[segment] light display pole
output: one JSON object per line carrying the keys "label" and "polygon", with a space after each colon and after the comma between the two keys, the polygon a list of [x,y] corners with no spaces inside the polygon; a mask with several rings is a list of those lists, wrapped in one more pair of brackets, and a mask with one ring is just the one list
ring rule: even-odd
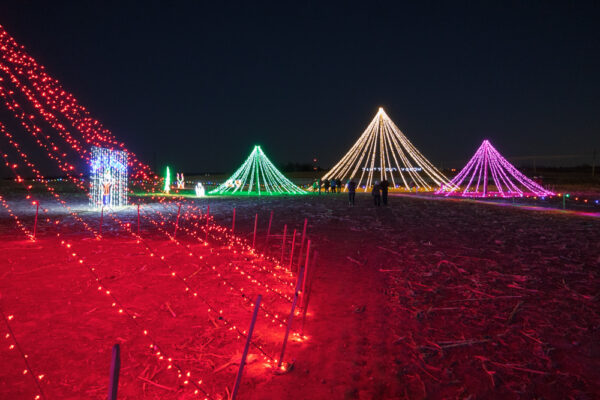
{"label": "light display pole", "polygon": [[441,186],[450,184],[448,179],[427,160],[414,146],[386,114],[382,107],[353,146],[331,170],[323,176],[321,180],[339,179],[344,182],[351,179],[358,179],[357,185],[367,190],[377,181],[390,180],[392,188],[409,190],[413,187],[426,191],[434,190]]}
{"label": "light display pole", "polygon": [[440,188],[436,193],[448,196],[479,197],[520,197],[525,195],[544,196],[554,195],[554,193],[547,190],[521,173],[494,148],[488,140],[484,140],[472,158],[466,165],[451,181],[449,186]]}

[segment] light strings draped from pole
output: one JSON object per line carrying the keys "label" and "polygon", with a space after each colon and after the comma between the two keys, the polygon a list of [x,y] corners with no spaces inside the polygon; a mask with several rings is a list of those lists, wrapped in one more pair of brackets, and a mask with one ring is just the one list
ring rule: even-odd
{"label": "light strings draped from pole", "polygon": [[251,154],[238,170],[226,181],[208,194],[264,195],[275,195],[288,194],[286,195],[306,194],[305,191],[297,186],[284,176],[270,161],[259,146],[255,146]]}
{"label": "light strings draped from pole", "polygon": [[[474,155],[464,168],[452,179],[450,186],[441,188],[435,193],[447,196],[480,197],[520,197],[525,195],[548,196],[555,194],[528,178],[504,158],[491,144],[488,140],[484,140]],[[494,185],[490,186],[490,177]]]}
{"label": "light strings draped from pole", "polygon": [[351,179],[358,179],[356,184],[366,190],[373,185],[375,181],[389,180],[393,188],[410,190],[413,186],[421,190],[432,191],[443,185],[449,185],[449,180],[419,152],[388,116],[383,109],[379,107],[379,111],[354,145],[330,171],[322,177],[323,180],[340,179],[345,182]]}

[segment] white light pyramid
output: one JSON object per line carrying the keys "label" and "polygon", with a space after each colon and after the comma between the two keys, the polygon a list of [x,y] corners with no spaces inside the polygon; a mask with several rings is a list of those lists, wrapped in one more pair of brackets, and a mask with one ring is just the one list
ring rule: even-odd
{"label": "white light pyramid", "polygon": [[412,144],[380,107],[378,112],[374,118],[353,146],[346,154],[322,179],[340,179],[344,183],[350,179],[355,179],[359,187],[364,187],[366,192],[376,181],[386,180],[391,183],[393,188],[409,190],[413,187],[423,190],[436,190],[442,185],[446,186],[450,183],[447,178],[428,161]]}
{"label": "white light pyramid", "polygon": [[253,151],[243,164],[229,179],[208,194],[263,195],[281,195],[306,194],[307,192],[297,186],[280,173],[266,156],[259,146],[255,146]]}

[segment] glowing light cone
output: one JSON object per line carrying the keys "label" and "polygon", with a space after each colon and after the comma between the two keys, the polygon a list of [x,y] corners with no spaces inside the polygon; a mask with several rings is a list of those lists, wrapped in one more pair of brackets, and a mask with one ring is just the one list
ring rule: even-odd
{"label": "glowing light cone", "polygon": [[305,191],[294,184],[279,172],[275,166],[270,161],[259,146],[255,146],[254,149],[248,158],[243,164],[228,180],[212,191],[208,194],[264,195],[297,194],[306,194]]}
{"label": "glowing light cone", "polygon": [[389,180],[393,188],[409,190],[413,187],[423,190],[434,190],[441,186],[450,184],[448,179],[427,160],[414,146],[386,114],[382,107],[354,145],[344,156],[322,179],[339,179],[345,182],[351,179],[357,179],[358,187],[363,187],[366,191],[377,180]]}
{"label": "glowing light cone", "polygon": [[491,144],[488,140],[484,140],[475,154],[467,164],[451,181],[451,185],[440,189],[435,193],[447,196],[458,195],[465,197],[520,197],[525,195],[546,196],[554,194],[525,176],[503,157]]}

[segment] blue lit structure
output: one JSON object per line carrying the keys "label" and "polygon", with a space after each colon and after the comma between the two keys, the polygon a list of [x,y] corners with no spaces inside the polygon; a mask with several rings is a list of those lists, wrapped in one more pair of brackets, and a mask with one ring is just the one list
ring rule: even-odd
{"label": "blue lit structure", "polygon": [[99,208],[103,206],[111,208],[127,205],[128,165],[128,154],[124,151],[106,149],[94,146],[91,150],[90,170],[90,202],[92,207]]}

